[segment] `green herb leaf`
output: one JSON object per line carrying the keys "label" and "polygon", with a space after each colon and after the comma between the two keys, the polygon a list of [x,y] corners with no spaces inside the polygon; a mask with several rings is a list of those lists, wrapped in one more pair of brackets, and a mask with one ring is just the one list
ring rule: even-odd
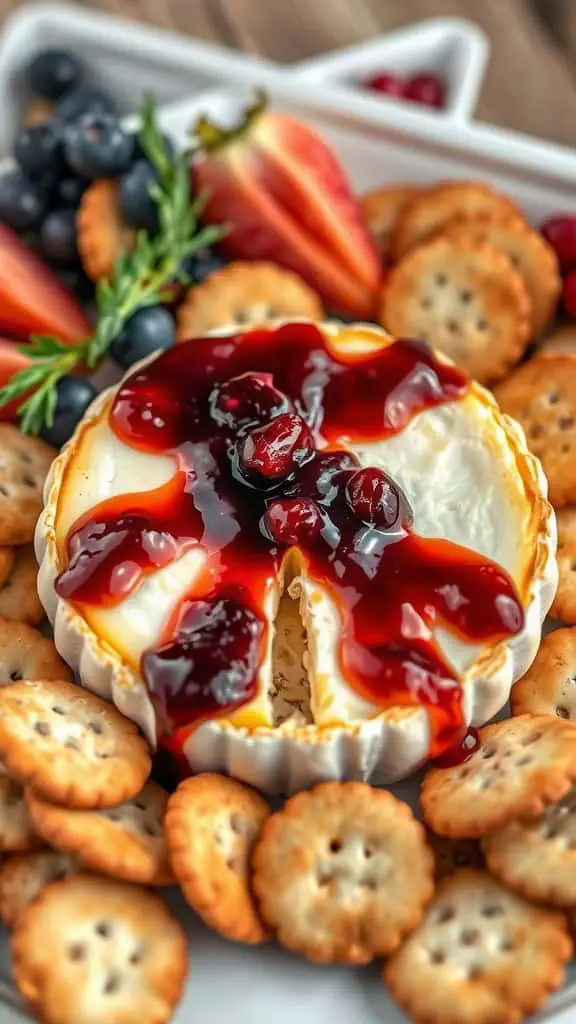
{"label": "green herb leaf", "polygon": [[13,400],[28,394],[19,410],[23,432],[38,434],[44,425],[51,426],[54,418],[58,381],[82,363],[92,370],[103,357],[130,317],[139,309],[166,301],[175,282],[187,283],[187,276],[181,268],[187,258],[217,242],[226,232],[226,226],[199,226],[199,219],[206,201],[205,195],[190,197],[190,153],[183,151],[172,160],[167,152],[163,136],[158,124],[153,100],[147,96],[141,105],[139,139],[146,155],[156,168],[158,179],[151,192],[158,208],[159,232],[153,238],[143,231],[138,234],[133,251],[123,254],[115,264],[110,279],[98,281],[95,294],[97,318],[93,334],[77,346],[69,346],[53,336],[38,336],[21,349],[34,360],[33,364],[15,374],[7,385],[0,389],[0,407]]}

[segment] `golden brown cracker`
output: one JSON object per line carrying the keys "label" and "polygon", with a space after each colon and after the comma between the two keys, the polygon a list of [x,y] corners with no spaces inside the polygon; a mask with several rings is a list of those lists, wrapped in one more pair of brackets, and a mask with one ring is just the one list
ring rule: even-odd
{"label": "golden brown cracker", "polygon": [[266,802],[253,790],[231,778],[207,773],[183,781],[169,800],[165,823],[165,831],[172,868],[186,900],[210,927],[233,941],[256,944],[269,937],[259,916],[251,890],[250,859],[257,836],[270,811]]}
{"label": "golden brown cracker", "polygon": [[91,183],[84,193],[76,216],[77,238],[77,247],[85,273],[93,281],[109,277],[117,261],[121,256],[134,248],[137,232],[126,223],[121,210],[119,182],[111,179],[100,179]]}
{"label": "golden brown cracker", "polygon": [[163,885],[173,883],[174,879],[169,863],[163,823],[168,797],[166,791],[153,781],[148,781],[138,794],[118,806],[96,810],[77,810],[60,806],[41,799],[31,790],[27,791],[27,802],[33,824],[39,835],[51,846],[76,858],[84,868],[129,881],[147,885]]}
{"label": "golden brown cracker", "polygon": [[422,189],[414,185],[402,184],[394,184],[370,191],[360,198],[360,206],[367,224],[374,238],[378,250],[384,263],[389,263],[392,257],[391,244],[392,233],[398,218],[416,196],[422,193]]}
{"label": "golden brown cracker", "polygon": [[554,317],[562,285],[558,260],[554,251],[539,232],[532,229],[523,218],[517,216],[499,217],[483,214],[470,217],[458,218],[443,227],[443,236],[454,241],[468,241],[474,244],[488,244],[508,257],[514,268],[523,278],[531,303],[531,338],[539,335]]}
{"label": "golden brown cracker", "polygon": [[42,849],[37,851],[15,854],[6,859],[0,866],[0,918],[6,927],[12,928],[22,912],[38,895],[45,885],[67,876],[77,869],[73,859],[64,854],[49,849]]}
{"label": "golden brown cracker", "polygon": [[425,906],[433,892],[434,860],[422,827],[408,807],[385,790],[377,790],[361,782],[328,782],[296,795],[266,821],[253,856],[254,887],[263,916],[281,944],[316,962],[367,963],[377,956],[388,956],[401,942],[403,937],[418,926]]}
{"label": "golden brown cracker", "polygon": [[572,355],[576,355],[576,323],[569,323],[558,327],[546,337],[538,350],[538,355],[555,355],[559,354]]}
{"label": "golden brown cracker", "polygon": [[564,981],[564,968],[573,952],[565,915],[534,906],[504,888],[484,870],[464,869],[443,879],[420,927],[388,961],[383,970],[384,979],[393,998],[415,1024],[517,1024],[526,1015],[537,1011],[550,993]]}
{"label": "golden brown cracker", "polygon": [[18,916],[12,938],[12,963],[14,980],[22,995],[46,1024],[104,1024],[161,1024],[170,1020],[183,991],[187,970],[187,940],[181,926],[158,895],[144,888],[107,878],[79,873],[45,886],[38,897]]}
{"label": "golden brown cracker", "polygon": [[56,452],[41,439],[23,434],[12,424],[0,422],[0,545],[17,545],[29,543],[33,540],[36,523],[42,507],[44,482]]}
{"label": "golden brown cracker", "polygon": [[41,844],[30,817],[24,796],[24,792],[21,786],[6,774],[0,772],[0,850],[4,853],[21,852],[34,849]]}
{"label": "golden brown cracker", "polygon": [[382,288],[379,318],[382,325],[395,336],[417,338],[440,350],[481,384],[500,378],[522,355],[530,338],[530,300],[523,281],[506,257],[487,244],[439,238],[408,253],[390,272]]}
{"label": "golden brown cracker", "polygon": [[25,679],[30,680],[72,680],[72,673],[57,651],[53,641],[31,626],[25,623],[0,619],[0,686]]}
{"label": "golden brown cracker", "polygon": [[548,807],[539,818],[513,822],[485,837],[482,842],[488,868],[504,885],[533,901],[550,904],[560,907],[576,907],[576,789],[572,789],[559,803]]}
{"label": "golden brown cracker", "polygon": [[550,612],[552,616],[562,620],[570,625],[576,625],[576,506],[566,506],[557,512],[558,543],[557,560],[559,578],[558,587]]}
{"label": "golden brown cracker", "polygon": [[420,801],[425,821],[435,833],[452,837],[471,838],[480,837],[514,820],[541,813],[547,805],[558,801],[568,792],[576,778],[576,725],[548,715],[531,716],[527,714],[507,720],[496,722],[480,730],[480,744],[465,763],[448,768],[432,768],[426,773],[421,786]]}
{"label": "golden brown cracker", "polygon": [[400,215],[392,235],[391,245],[394,259],[398,260],[414,247],[428,241],[457,216],[472,216],[480,214],[495,216],[505,216],[518,215],[519,209],[510,199],[498,192],[486,183],[478,181],[454,181],[440,183],[434,187],[429,188],[412,200]]}
{"label": "golden brown cracker", "polygon": [[560,507],[576,501],[576,360],[568,355],[537,356],[516,369],[494,389],[495,396],[503,411],[517,420],[524,429],[529,448],[541,461],[549,483],[549,498],[553,505]]}
{"label": "golden brown cracker", "polygon": [[67,806],[86,809],[114,806],[139,792],[150,773],[151,761],[148,746],[133,722],[123,717],[114,707],[88,691],[67,681],[23,681],[0,688],[0,756],[9,773],[25,785],[30,785],[39,796]]}
{"label": "golden brown cracker", "polygon": [[320,297],[298,274],[268,262],[236,261],[216,271],[200,284],[191,286],[177,312],[177,341],[184,341],[197,336],[201,336],[214,329],[235,324],[262,323],[284,317],[303,317],[315,320],[323,320],[324,311]]}
{"label": "golden brown cracker", "polygon": [[16,553],[21,550],[20,548],[6,547],[0,547],[0,585],[1,587],[10,575],[13,569],[16,557]]}
{"label": "golden brown cracker", "polygon": [[528,713],[533,715],[550,714],[576,723],[576,628],[567,627],[556,630],[543,638],[540,648],[533,663],[527,673],[512,687],[511,698],[512,713],[516,716]]}
{"label": "golden brown cracker", "polygon": [[44,610],[38,595],[37,584],[38,567],[32,543],[16,548],[12,567],[0,584],[0,617],[6,620],[14,620],[34,626],[42,622],[44,615]]}

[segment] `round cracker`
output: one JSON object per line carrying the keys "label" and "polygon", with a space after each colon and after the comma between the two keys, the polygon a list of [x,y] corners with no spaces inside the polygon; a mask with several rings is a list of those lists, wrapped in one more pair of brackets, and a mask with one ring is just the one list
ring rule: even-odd
{"label": "round cracker", "polygon": [[7,928],[12,928],[23,911],[38,895],[45,885],[67,876],[77,869],[73,859],[64,854],[51,850],[39,850],[32,852],[16,854],[10,857],[0,865],[0,918]]}
{"label": "round cracker", "polygon": [[52,640],[25,623],[0,619],[0,686],[26,679],[31,680],[72,680],[72,673],[58,653]]}
{"label": "round cracker", "polygon": [[84,271],[91,280],[96,282],[100,279],[109,277],[116,263],[120,257],[134,248],[137,234],[136,230],[127,224],[121,211],[119,182],[111,179],[98,179],[89,185],[82,197],[76,218],[77,246]]}
{"label": "round cracker", "polygon": [[264,919],[275,932],[280,943],[314,961],[359,964],[390,954],[419,922],[433,891],[434,859],[421,824],[414,817],[410,809],[391,794],[359,782],[327,782],[295,795],[265,823],[253,856],[254,887]]}
{"label": "round cracker", "polygon": [[549,498],[553,505],[559,507],[576,501],[576,360],[568,355],[551,355],[536,357],[519,367],[495,388],[495,396],[503,411],[516,419],[524,429],[529,448],[541,461],[549,483]]}
{"label": "round cracker", "polygon": [[531,900],[561,907],[576,907],[576,789],[572,789],[560,802],[547,808],[541,817],[512,823],[484,838],[482,844],[489,870],[507,886]]}
{"label": "round cracker", "polygon": [[16,552],[21,550],[19,547],[18,549],[11,547],[0,547],[0,586],[2,586],[12,572],[14,565],[16,556]]}
{"label": "round cracker", "polygon": [[0,773],[0,851],[6,853],[21,852],[31,850],[41,845],[37,834],[34,828],[25,800],[23,788],[4,773]]}
{"label": "round cracker", "polygon": [[51,463],[56,454],[54,450],[38,438],[23,434],[12,424],[0,422],[0,545],[18,545],[28,543],[33,540],[36,523],[43,505],[43,487]]}
{"label": "round cracker", "polygon": [[367,193],[360,198],[360,206],[383,262],[388,263],[392,257],[391,246],[391,239],[393,230],[399,216],[416,196],[421,194],[423,190],[415,185],[399,184],[376,189]]}
{"label": "round cracker", "polygon": [[530,302],[524,283],[507,258],[489,245],[439,238],[408,253],[390,272],[381,293],[379,320],[395,337],[412,337],[426,342],[446,355],[482,384],[498,379],[522,356],[530,337]]}
{"label": "round cracker", "polygon": [[425,191],[410,202],[399,217],[393,233],[391,243],[394,259],[398,260],[414,247],[428,241],[440,232],[444,226],[458,216],[473,216],[479,214],[494,216],[510,216],[519,214],[518,207],[507,197],[499,193],[485,182],[472,181],[456,182],[443,182]]}
{"label": "round cracker", "polygon": [[538,351],[538,355],[554,355],[561,354],[576,355],[576,324],[570,323],[559,327],[546,337]]}
{"label": "round cracker", "polygon": [[480,730],[480,744],[465,763],[448,768],[433,768],[426,773],[421,786],[420,801],[425,821],[432,830],[441,835],[464,838],[478,838],[512,821],[527,816],[540,814],[548,804],[558,801],[569,791],[576,777],[576,728],[569,722],[547,715],[525,715],[491,724]]}
{"label": "round cracker", "polygon": [[0,584],[0,617],[6,620],[14,620],[34,626],[42,622],[44,615],[44,610],[39,598],[37,588],[38,567],[32,544],[19,547],[15,550],[15,557],[9,572]]}
{"label": "round cracker", "polygon": [[539,232],[535,231],[519,216],[498,217],[482,214],[471,217],[459,218],[443,227],[443,236],[454,241],[468,241],[473,244],[487,243],[508,257],[514,268],[523,278],[531,303],[531,336],[535,337],[542,332],[555,315],[562,284],[558,260],[554,251]]}
{"label": "round cracker", "polygon": [[572,955],[572,946],[565,916],[554,911],[533,906],[504,888],[484,870],[464,869],[443,879],[420,927],[388,961],[383,970],[384,979],[393,998],[415,1024],[515,1024],[539,1008],[551,992],[563,983],[565,966]]}
{"label": "round cracker", "polygon": [[181,926],[158,895],[141,887],[89,874],[77,874],[48,885],[17,919],[12,940],[12,963],[14,979],[19,990],[46,1024],[78,1024],[84,1022],[136,1021],[140,1024],[162,1024],[170,1019],[182,993],[187,972],[187,940]]}
{"label": "round cracker", "polygon": [[576,625],[576,506],[566,506],[557,512],[558,545],[557,560],[559,579],[558,588],[550,611],[551,615],[562,620],[570,625]]}
{"label": "round cracker", "polygon": [[149,775],[151,762],[148,746],[133,722],[125,718],[112,706],[90,692],[68,682],[43,680],[37,682],[23,681],[0,688],[0,756],[10,774],[46,799],[67,806],[86,809],[114,806],[138,793]]}
{"label": "round cracker", "polygon": [[516,716],[528,713],[534,715],[546,714],[576,722],[576,628],[567,627],[556,630],[544,637],[535,659],[527,673],[513,686],[511,694],[512,713]]}
{"label": "round cracker", "polygon": [[170,859],[175,875],[189,904],[209,926],[227,938],[239,942],[254,944],[264,941],[268,936],[257,911],[250,886],[250,859],[257,836],[270,811],[268,804],[253,790],[231,778],[207,773],[184,780],[169,800],[165,821],[165,830]]}
{"label": "round cracker", "polygon": [[50,845],[61,851],[75,856],[83,867],[121,879],[147,885],[164,885],[173,883],[174,877],[170,868],[163,824],[168,798],[168,793],[153,781],[148,781],[139,793],[125,802],[114,807],[89,811],[66,808],[40,799],[29,789],[26,796],[32,822],[39,835]]}
{"label": "round cracker", "polygon": [[177,312],[177,341],[181,342],[231,324],[263,323],[285,317],[302,317],[321,321],[325,316],[321,298],[303,279],[293,272],[268,262],[246,262],[238,261],[231,263],[210,275],[203,283],[190,288]]}

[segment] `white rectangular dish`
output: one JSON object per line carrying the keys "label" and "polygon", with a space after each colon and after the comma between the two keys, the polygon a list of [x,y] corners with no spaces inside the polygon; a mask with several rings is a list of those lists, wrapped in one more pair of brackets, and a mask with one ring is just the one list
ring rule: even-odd
{"label": "white rectangular dish", "polygon": [[[214,91],[165,109],[162,115],[163,128],[182,142],[198,114],[205,113],[230,121],[249,85],[265,85],[275,107],[293,113],[314,125],[333,145],[358,191],[397,180],[424,182],[448,177],[481,178],[492,182],[515,198],[535,223],[556,211],[576,211],[576,153],[494,128],[467,126],[388,104],[368,114],[360,95],[336,87],[323,89],[321,99],[310,99],[310,83],[274,70],[262,68],[230,68],[234,91]],[[229,944],[199,924],[176,896],[175,905],[189,932],[191,973],[187,993],[174,1019],[179,1024],[204,1024],[208,1016],[212,1024],[269,1024],[287,1024],[297,1018],[304,1024],[403,1024],[407,1019],[395,1008],[380,982],[378,969],[319,968],[294,957],[272,945],[253,950]],[[537,1020],[565,1024],[576,1018],[576,965],[563,991],[557,994]],[[9,1024],[23,1020],[7,983],[0,983],[1,1020]],[[1,977],[8,978],[7,936],[3,934],[0,946]],[[414,798],[414,784],[406,783],[395,790],[406,799]]]}

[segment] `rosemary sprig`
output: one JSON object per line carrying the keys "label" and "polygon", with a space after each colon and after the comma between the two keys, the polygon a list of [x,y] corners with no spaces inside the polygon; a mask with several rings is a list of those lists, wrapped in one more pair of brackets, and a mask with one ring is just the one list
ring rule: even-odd
{"label": "rosemary sprig", "polygon": [[38,434],[44,426],[53,426],[58,382],[80,364],[93,369],[136,310],[161,303],[169,296],[169,285],[176,281],[187,284],[187,278],[181,268],[184,260],[219,240],[226,230],[219,226],[199,227],[199,217],[205,203],[205,195],[190,199],[189,151],[169,159],[157,121],[153,101],[146,99],[140,111],[141,125],[139,135],[142,147],[159,174],[152,193],[158,208],[159,232],[151,238],[146,231],[139,232],[134,249],[117,260],[109,280],[99,280],[96,289],[97,320],[93,333],[81,343],[72,347],[51,336],[35,336],[30,344],[21,347],[21,351],[34,360],[30,366],[18,372],[0,391],[0,406],[27,395],[18,409],[21,428],[25,433]]}

